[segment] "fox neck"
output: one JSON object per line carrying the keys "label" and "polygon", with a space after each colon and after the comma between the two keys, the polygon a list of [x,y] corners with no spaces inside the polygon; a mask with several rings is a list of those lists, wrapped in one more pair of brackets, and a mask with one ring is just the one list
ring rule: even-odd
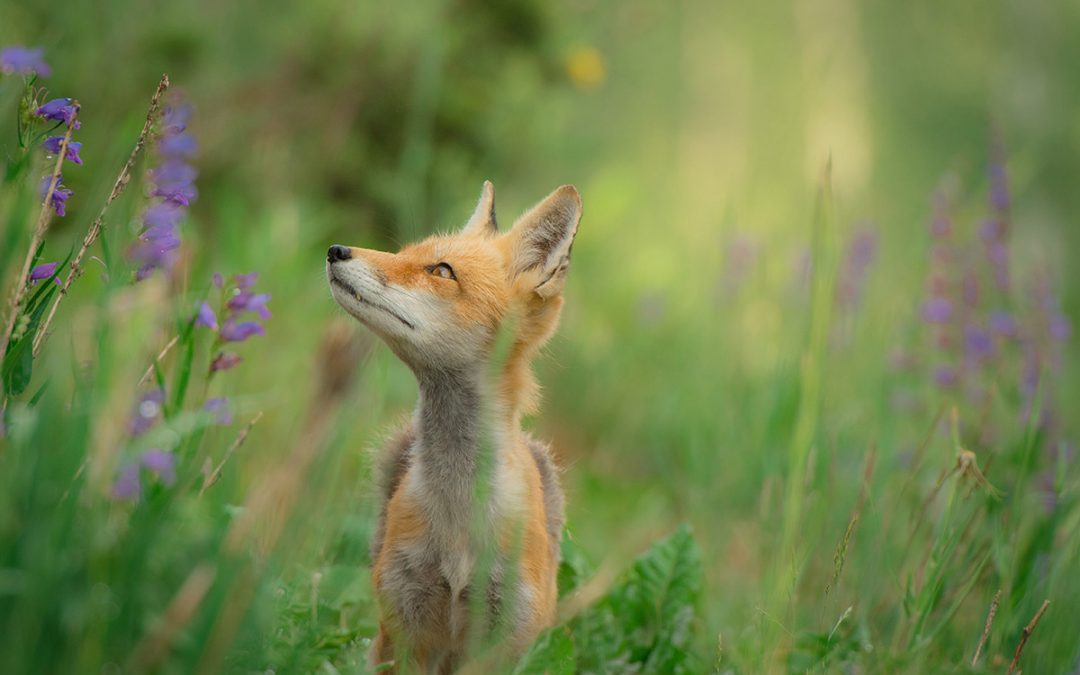
{"label": "fox neck", "polygon": [[429,516],[443,522],[451,532],[469,526],[472,521],[477,477],[494,469],[500,449],[496,440],[500,435],[502,423],[496,421],[492,406],[498,403],[490,393],[496,390],[485,381],[483,367],[416,371],[419,388],[419,399],[416,411],[417,456],[422,484],[422,498],[426,503]]}

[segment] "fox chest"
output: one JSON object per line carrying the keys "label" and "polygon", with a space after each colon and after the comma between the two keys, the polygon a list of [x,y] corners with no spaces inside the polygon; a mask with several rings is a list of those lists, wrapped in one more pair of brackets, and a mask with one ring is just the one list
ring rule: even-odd
{"label": "fox chest", "polygon": [[497,614],[501,596],[501,565],[496,564],[483,578],[476,575],[475,556],[469,551],[450,551],[436,542],[420,540],[384,549],[379,559],[376,587],[381,601],[414,641],[436,647],[451,647],[462,643],[465,637],[468,617],[475,598],[474,589],[479,587],[490,614]]}

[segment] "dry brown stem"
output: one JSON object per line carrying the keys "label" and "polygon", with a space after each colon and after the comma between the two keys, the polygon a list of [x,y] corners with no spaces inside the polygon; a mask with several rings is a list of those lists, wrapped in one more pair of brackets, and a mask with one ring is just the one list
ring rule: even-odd
{"label": "dry brown stem", "polygon": [[973,668],[977,665],[978,660],[987,641],[996,612],[998,608],[1002,591],[999,589],[995,594],[990,607],[982,634],[972,659],[971,664]]}
{"label": "dry brown stem", "polygon": [[162,97],[169,86],[168,74],[163,74],[151,101],[144,125],[132,151],[120,172],[109,195],[97,217],[92,223],[86,234],[78,252],[70,264],[70,271],[34,338],[33,349],[34,357],[38,354],[48,334],[48,329],[62,300],[73,282],[82,272],[82,261],[90,247],[94,244],[101,232],[105,215],[109,207],[124,190],[130,181],[132,169],[147,140],[161,102]]}
{"label": "dry brown stem", "polygon": [[73,131],[78,119],[79,106],[77,102],[73,102],[75,113],[67,128],[61,143],[30,244],[9,302],[7,318],[0,344],[0,360],[5,355],[16,324],[19,311],[30,283],[29,278],[34,258],[43,240],[51,221],[52,209],[51,201],[59,184],[59,178]]}
{"label": "dry brown stem", "polygon": [[1021,637],[1007,671],[1007,675],[1012,675],[1016,669],[1020,656],[1025,645],[1037,624],[1047,609],[1050,602],[1047,598],[1028,624],[1024,627]]}

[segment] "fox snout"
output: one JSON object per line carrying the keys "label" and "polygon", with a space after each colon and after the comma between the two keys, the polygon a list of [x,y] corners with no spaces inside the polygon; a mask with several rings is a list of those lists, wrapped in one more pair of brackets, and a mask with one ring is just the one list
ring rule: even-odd
{"label": "fox snout", "polygon": [[329,247],[327,254],[327,262],[332,264],[333,263],[341,261],[348,260],[352,257],[351,249],[345,246],[335,244]]}

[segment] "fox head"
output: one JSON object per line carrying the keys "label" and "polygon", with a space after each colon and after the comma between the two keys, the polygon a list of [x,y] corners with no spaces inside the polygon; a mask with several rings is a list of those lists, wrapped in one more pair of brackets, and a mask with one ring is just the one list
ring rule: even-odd
{"label": "fox head", "polygon": [[497,332],[511,312],[515,317],[511,344],[500,385],[512,408],[528,412],[535,404],[535,390],[527,363],[555,330],[563,302],[562,293],[573,243],[582,211],[580,196],[574,186],[561,186],[523,215],[503,234],[496,224],[493,185],[485,181],[477,207],[465,226],[454,234],[433,236],[393,253],[335,245],[328,250],[326,270],[333,298],[348,312],[385,341],[394,353],[419,375],[426,371],[471,369],[485,365],[491,357]]}

